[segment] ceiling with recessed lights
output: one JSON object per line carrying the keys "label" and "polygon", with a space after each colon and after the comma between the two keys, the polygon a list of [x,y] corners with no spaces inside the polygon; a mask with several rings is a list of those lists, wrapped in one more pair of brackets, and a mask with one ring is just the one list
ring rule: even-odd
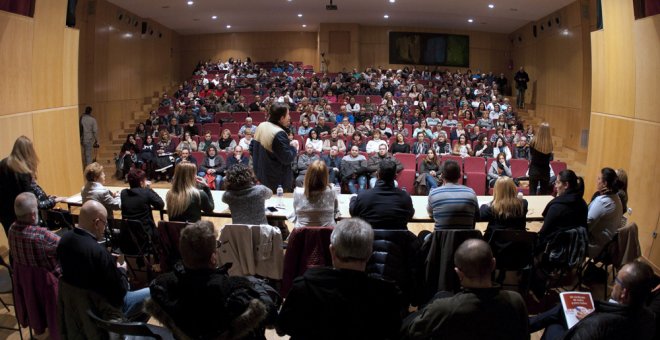
{"label": "ceiling with recessed lights", "polygon": [[236,1],[218,0],[108,0],[111,2],[144,18],[150,19],[168,27],[182,35],[226,32],[273,31],[317,31],[320,23],[357,23],[370,26],[396,26],[429,27],[452,30],[467,30],[500,33],[509,33],[531,21],[537,20],[575,1],[571,0],[396,0],[331,0],[339,8],[335,11],[325,10],[330,0],[243,0]]}

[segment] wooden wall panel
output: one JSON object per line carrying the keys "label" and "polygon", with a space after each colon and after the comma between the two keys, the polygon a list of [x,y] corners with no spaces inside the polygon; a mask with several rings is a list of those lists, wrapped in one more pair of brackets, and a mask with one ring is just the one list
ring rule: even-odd
{"label": "wooden wall panel", "polygon": [[643,86],[637,86],[635,90],[635,117],[639,119],[660,122],[660,115],[658,112],[658,92],[660,88],[660,44],[656,43],[660,40],[660,15],[655,15],[638,20],[633,23],[633,42],[635,51],[642,51],[645,53],[635,53],[635,76],[637,84],[643,84]]}
{"label": "wooden wall panel", "polygon": [[[514,43],[511,51],[513,68],[506,76],[513,82],[513,74],[523,65],[530,77],[525,99],[535,111],[535,115],[551,123],[554,135],[563,138],[563,145],[575,151],[584,153],[586,149],[581,146],[581,133],[589,128],[589,119],[591,111],[589,96],[591,92],[591,53],[589,47],[588,18],[581,16],[581,6],[582,0],[578,0],[554,13],[522,27],[508,36]],[[537,24],[537,36],[534,38],[532,27]],[[552,20],[553,26],[547,27],[547,20]],[[553,20],[560,17],[560,26]],[[544,31],[539,30],[542,23],[545,27]],[[600,74],[597,70],[594,74]]]}
{"label": "wooden wall panel", "polygon": [[632,33],[632,23],[634,19],[632,1],[602,0],[603,12],[604,37],[602,45],[603,53],[600,57],[604,59],[606,78],[603,85],[602,101],[603,107],[601,112],[628,117],[634,117],[635,89],[635,69]]}
{"label": "wooden wall panel", "polygon": [[35,14],[34,35],[32,65],[32,91],[34,95],[32,108],[37,110],[62,106],[63,92],[62,88],[63,76],[62,72],[64,43],[65,15],[67,4],[66,0],[42,0],[35,3]]}
{"label": "wooden wall panel", "polygon": [[440,30],[431,28],[409,27],[360,26],[360,53],[359,57],[360,61],[359,67],[363,68],[371,66],[382,66],[385,68],[400,68],[406,65],[389,64],[389,32],[393,31],[404,32],[416,32],[457,34],[468,35],[470,38],[470,68],[473,70],[479,70],[483,72],[487,72],[491,71],[497,74],[506,71],[508,60],[510,56],[508,52],[510,45],[507,39],[506,35],[481,32],[477,32],[446,30]]}
{"label": "wooden wall panel", "polygon": [[[325,53],[325,59],[329,62],[328,71],[333,72],[338,72],[344,69],[351,70],[361,65],[360,61],[361,31],[361,27],[357,24],[347,24],[343,23],[339,24],[333,23],[321,23],[319,27],[319,53]],[[330,32],[334,32],[336,31],[345,31],[350,33],[350,49],[351,53],[330,53]]]}
{"label": "wooden wall panel", "polygon": [[32,114],[33,122],[33,140],[36,151],[40,158],[39,173],[39,182],[48,194],[69,195],[76,192],[83,184],[83,178],[80,158],[81,153],[78,129],[78,109],[76,105],[72,107],[46,110]]}
{"label": "wooden wall panel", "polygon": [[2,11],[0,11],[0,48],[0,92],[0,116],[21,112],[26,112],[31,109],[32,101],[32,49],[34,29],[34,19]]}
{"label": "wooden wall panel", "polygon": [[32,139],[40,160],[38,181],[49,194],[62,195],[70,195],[80,190],[82,182],[78,124],[78,59],[79,34],[77,30],[65,28],[64,14],[66,7],[66,0],[37,0],[34,19],[25,19],[0,12],[0,76],[1,81],[0,91],[0,154],[4,156],[9,153],[17,137],[24,135]]}
{"label": "wooden wall panel", "polygon": [[[660,123],[650,123],[643,121],[634,121],[634,133],[630,163],[626,168],[629,178],[629,201],[628,206],[633,209],[632,219],[640,226],[640,242],[646,256],[651,255],[649,251],[653,240],[652,235],[660,216],[659,204],[660,200],[660,184],[658,180],[660,173],[657,166],[660,162],[660,157],[658,153],[660,141]],[[656,253],[655,257],[651,257],[656,264],[660,264],[660,253]]]}
{"label": "wooden wall panel", "polygon": [[592,52],[594,63],[592,75],[592,107],[602,111],[592,113],[589,148],[587,164],[588,181],[594,181],[601,167],[624,168],[628,174],[628,206],[634,210],[630,220],[637,222],[640,232],[639,236],[643,254],[658,268],[660,264],[660,251],[652,234],[658,231],[660,216],[658,205],[660,198],[660,186],[657,179],[660,174],[658,170],[660,137],[660,116],[655,109],[658,84],[658,67],[660,55],[660,41],[657,28],[660,22],[657,17],[633,21],[631,1],[603,0],[604,27],[602,31],[592,32]]}
{"label": "wooden wall panel", "polygon": [[62,104],[64,106],[72,106],[78,104],[78,57],[79,53],[78,49],[79,43],[79,31],[75,29],[65,28],[64,30],[64,34],[62,66],[62,72],[63,76],[62,81],[62,89],[63,93]]}
{"label": "wooden wall panel", "polygon": [[24,135],[31,139],[33,138],[32,118],[32,114],[18,114],[14,115],[0,116],[0,154],[3,158],[11,152],[14,142],[19,136]]}

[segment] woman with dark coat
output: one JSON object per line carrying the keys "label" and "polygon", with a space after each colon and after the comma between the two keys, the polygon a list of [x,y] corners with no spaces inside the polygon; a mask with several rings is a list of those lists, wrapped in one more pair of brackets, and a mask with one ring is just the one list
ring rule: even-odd
{"label": "woman with dark coat", "polygon": [[[550,192],[550,162],[552,159],[553,146],[549,123],[543,123],[540,127],[538,135],[531,140],[530,147],[529,184],[530,195],[548,195]],[[539,187],[537,192],[537,186]]]}
{"label": "woman with dark coat", "polygon": [[587,220],[588,208],[586,203],[582,197],[584,193],[584,186],[583,179],[577,176],[572,170],[567,169],[560,172],[555,183],[555,187],[557,191],[557,196],[549,202],[542,214],[544,218],[544,223],[538,234],[539,240],[539,245],[544,245],[559,231],[581,226],[587,228]]}

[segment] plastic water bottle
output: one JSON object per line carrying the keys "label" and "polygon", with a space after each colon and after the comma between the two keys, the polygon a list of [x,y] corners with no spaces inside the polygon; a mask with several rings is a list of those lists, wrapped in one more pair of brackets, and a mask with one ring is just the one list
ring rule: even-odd
{"label": "plastic water bottle", "polygon": [[518,191],[517,198],[522,200],[523,198],[523,194],[522,189],[518,189]]}
{"label": "plastic water bottle", "polygon": [[336,194],[336,196],[338,199],[341,194],[341,186],[338,184],[334,184],[334,188],[333,188]]}
{"label": "plastic water bottle", "polygon": [[278,198],[277,203],[278,207],[282,207],[284,206],[283,201],[283,196],[284,192],[282,186],[283,185],[278,185],[276,192],[277,198]]}

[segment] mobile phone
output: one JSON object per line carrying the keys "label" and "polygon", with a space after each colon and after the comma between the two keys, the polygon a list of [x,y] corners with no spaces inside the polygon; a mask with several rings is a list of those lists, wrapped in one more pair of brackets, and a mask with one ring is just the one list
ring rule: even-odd
{"label": "mobile phone", "polygon": [[266,209],[271,212],[277,212],[278,210],[277,208],[273,207],[267,207]]}

